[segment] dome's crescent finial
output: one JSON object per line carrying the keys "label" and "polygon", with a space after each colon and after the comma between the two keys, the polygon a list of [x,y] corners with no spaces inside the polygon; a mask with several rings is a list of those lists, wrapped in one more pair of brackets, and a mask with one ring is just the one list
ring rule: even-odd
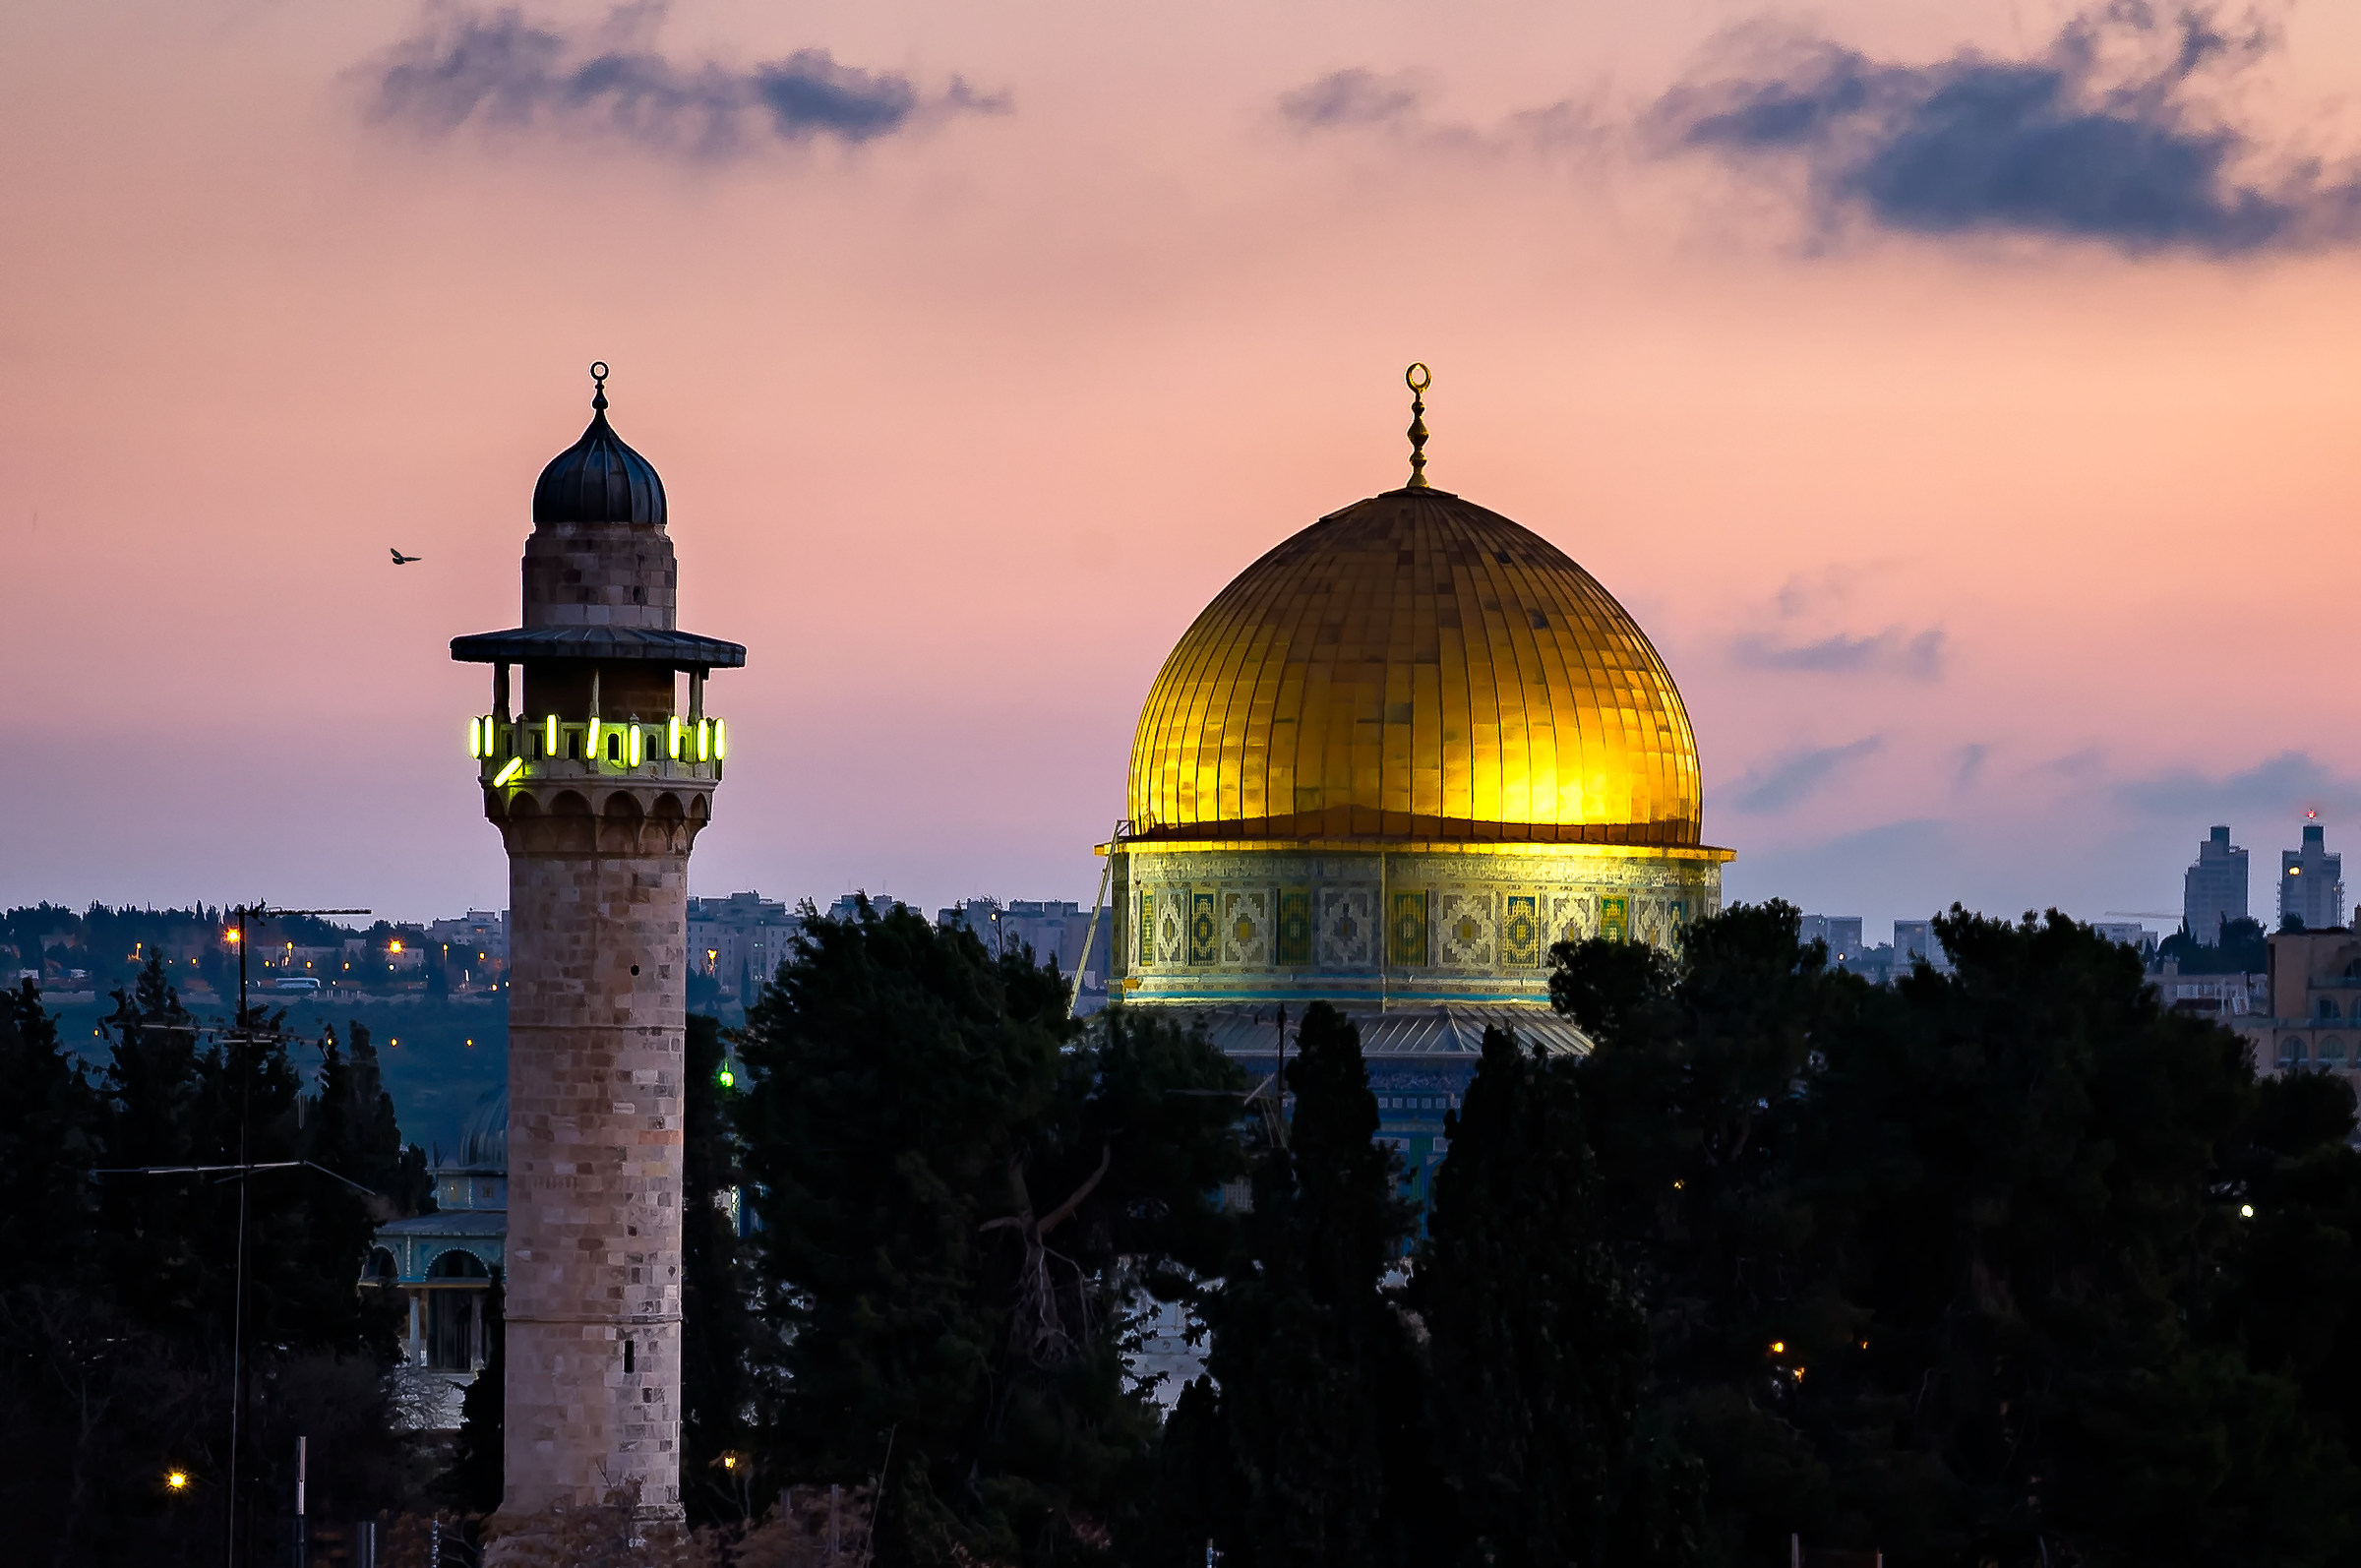
{"label": "dome's crescent finial", "polygon": [[594,379],[595,388],[593,403],[593,409],[602,412],[610,405],[604,394],[604,382],[609,374],[609,368],[606,362],[600,361],[590,365],[590,373]]}
{"label": "dome's crescent finial", "polygon": [[1407,432],[1412,446],[1411,464],[1412,472],[1408,487],[1414,489],[1430,487],[1423,473],[1425,464],[1424,448],[1428,433],[1423,423],[1423,393],[1431,384],[1431,374],[1424,363],[1412,363],[1405,375],[1406,384],[1414,392],[1413,409],[1414,419]]}

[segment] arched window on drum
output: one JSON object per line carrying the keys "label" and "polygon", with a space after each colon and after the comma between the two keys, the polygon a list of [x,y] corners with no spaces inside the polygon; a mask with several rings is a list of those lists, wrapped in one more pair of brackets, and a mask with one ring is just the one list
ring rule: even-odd
{"label": "arched window on drum", "polygon": [[2326,1036],[2319,1041],[2315,1056],[2315,1064],[2320,1071],[2343,1071],[2346,1066],[2346,1044],[2339,1036]]}

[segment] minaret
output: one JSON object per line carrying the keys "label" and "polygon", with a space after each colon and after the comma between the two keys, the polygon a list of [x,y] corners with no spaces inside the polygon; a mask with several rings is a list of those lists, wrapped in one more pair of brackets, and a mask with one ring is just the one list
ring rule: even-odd
{"label": "minaret", "polygon": [[522,626],[453,640],[454,659],[494,665],[491,711],[469,721],[489,819],[500,829],[511,864],[509,1228],[506,1249],[505,1494],[500,1514],[515,1521],[557,1505],[592,1504],[636,1482],[643,1514],[679,1518],[687,867],[694,839],[708,819],[726,750],[725,727],[702,707],[706,672],[744,664],[744,647],[676,630],[677,574],[661,478],[611,430],[600,363],[589,428],[539,476],[522,568]]}

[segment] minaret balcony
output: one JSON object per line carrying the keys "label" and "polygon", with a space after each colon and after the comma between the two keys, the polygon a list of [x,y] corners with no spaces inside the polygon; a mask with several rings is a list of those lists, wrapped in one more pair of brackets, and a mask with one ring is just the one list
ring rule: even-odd
{"label": "minaret balcony", "polygon": [[553,714],[534,720],[479,716],[468,721],[469,754],[478,760],[483,785],[497,787],[543,780],[624,779],[719,781],[729,741],[724,721],[714,717],[570,721]]}

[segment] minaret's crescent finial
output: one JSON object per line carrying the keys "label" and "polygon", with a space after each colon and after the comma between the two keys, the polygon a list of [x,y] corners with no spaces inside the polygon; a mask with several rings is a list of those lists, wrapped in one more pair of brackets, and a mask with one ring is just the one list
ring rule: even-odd
{"label": "minaret's crescent finial", "polygon": [[609,374],[609,367],[604,361],[591,363],[590,370],[595,386],[593,409],[602,413],[609,405],[604,392],[604,382]]}
{"label": "minaret's crescent finial", "polygon": [[1409,489],[1430,488],[1423,471],[1425,466],[1424,446],[1429,434],[1423,422],[1423,392],[1431,385],[1431,373],[1423,363],[1413,363],[1406,372],[1406,384],[1413,392],[1413,420],[1408,432],[1412,448]]}

